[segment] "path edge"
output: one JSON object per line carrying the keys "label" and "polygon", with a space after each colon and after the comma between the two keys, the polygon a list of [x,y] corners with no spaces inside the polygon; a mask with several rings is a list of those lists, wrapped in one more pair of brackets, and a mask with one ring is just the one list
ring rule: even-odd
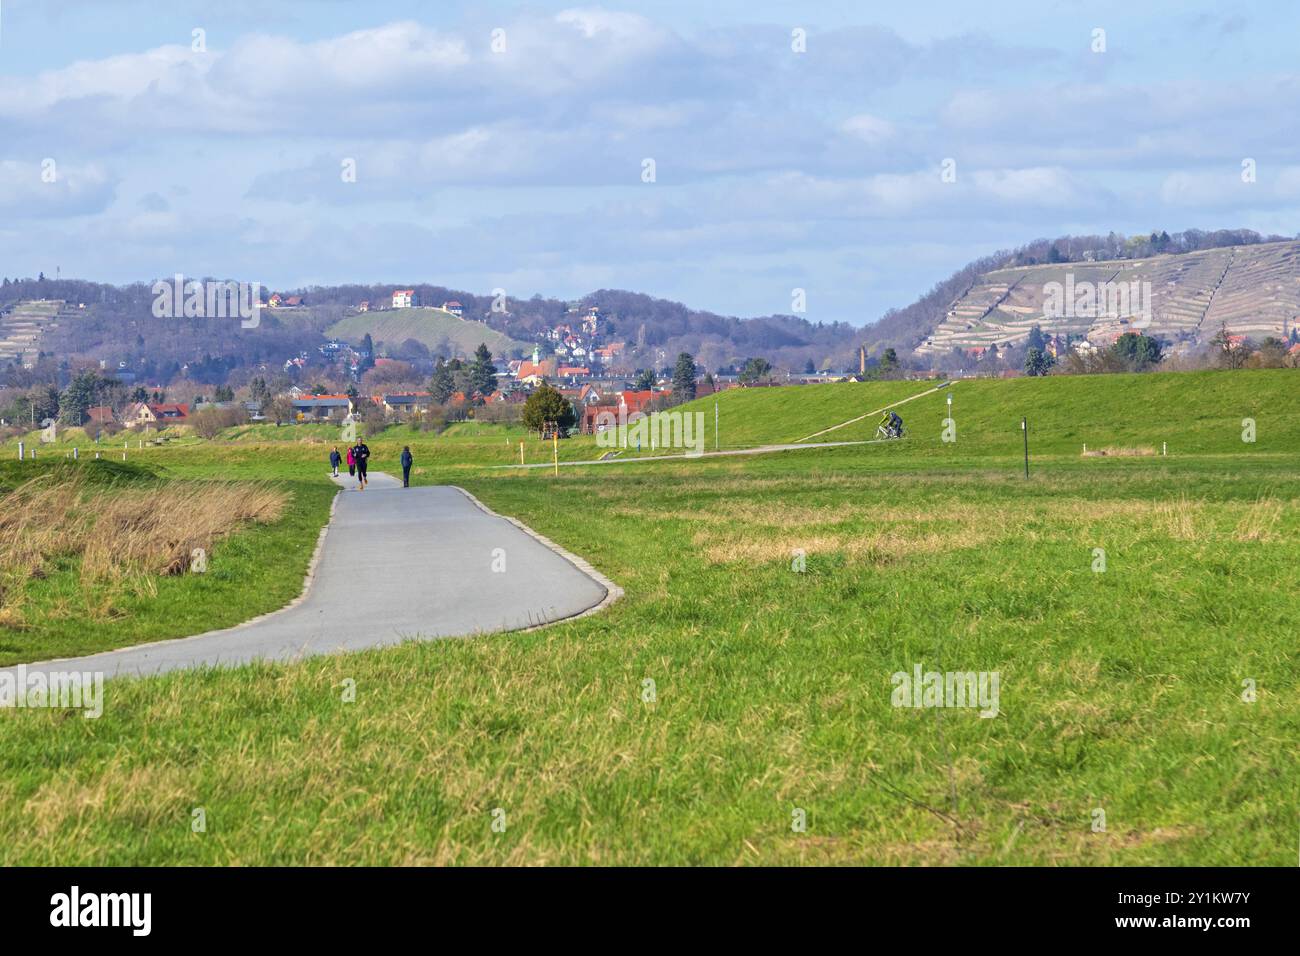
{"label": "path edge", "polygon": [[326,522],[319,531],[315,548],[307,566],[301,591],[288,604],[226,628],[178,637],[123,646],[90,654],[28,662],[21,664],[0,666],[0,672],[20,666],[34,667],[136,651],[142,648],[164,646],[208,637],[214,634],[236,631],[285,612],[301,604],[308,597],[323,550],[327,533],[334,516],[338,501],[343,489],[339,490],[332,499]]}
{"label": "path edge", "polygon": [[597,604],[580,612],[542,624],[520,629],[526,631],[547,627],[562,621],[570,621],[598,613],[625,596],[624,590],[617,584],[584,559],[576,555],[537,532],[517,518],[495,512],[470,492],[457,485],[448,485],[470,500],[475,506],[488,515],[506,521],[551,551],[564,559],[598,584],[605,590],[605,597]]}

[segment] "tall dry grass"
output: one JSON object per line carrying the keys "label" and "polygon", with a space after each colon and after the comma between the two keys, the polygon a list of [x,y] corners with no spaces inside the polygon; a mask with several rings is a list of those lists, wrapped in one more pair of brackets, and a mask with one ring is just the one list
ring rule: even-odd
{"label": "tall dry grass", "polygon": [[288,500],[286,493],[263,483],[181,482],[140,488],[92,487],[81,478],[67,479],[47,475],[32,479],[0,498],[0,625],[21,626],[21,607],[27,582],[44,577],[59,560],[80,557],[80,577],[87,600],[106,613],[112,606],[111,596],[123,588],[152,590],[152,576],[181,574],[188,571],[194,549],[210,550],[215,542],[248,522],[269,523],[280,518]]}

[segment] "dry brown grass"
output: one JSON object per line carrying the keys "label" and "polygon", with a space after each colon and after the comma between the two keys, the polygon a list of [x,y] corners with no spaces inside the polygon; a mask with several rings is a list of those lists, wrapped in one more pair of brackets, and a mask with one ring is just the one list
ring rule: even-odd
{"label": "dry brown grass", "polygon": [[1082,457],[1144,457],[1157,455],[1155,449],[1149,446],[1129,447],[1107,447],[1099,449],[1082,451]]}
{"label": "dry brown grass", "polygon": [[1236,526],[1233,533],[1234,539],[1240,541],[1272,541],[1278,538],[1277,530],[1282,518],[1284,507],[1280,501],[1270,498],[1262,498],[1245,508],[1245,513]]}
{"label": "dry brown grass", "polygon": [[25,583],[46,576],[59,559],[81,557],[80,575],[87,594],[94,593],[102,615],[111,611],[112,597],[108,590],[92,586],[117,584],[150,589],[149,576],[181,574],[188,570],[194,549],[210,550],[215,542],[247,522],[270,523],[280,518],[288,499],[285,493],[262,483],[182,482],[143,488],[93,488],[81,480],[58,480],[46,475],[27,482],[3,497],[0,509],[0,625],[21,626],[21,607]]}
{"label": "dry brown grass", "polygon": [[1004,540],[1034,541],[1052,539],[1124,541],[1149,534],[1192,543],[1228,537],[1238,541],[1267,542],[1276,540],[1285,514],[1296,506],[1269,497],[1250,503],[1213,503],[1182,496],[1166,500],[1098,500],[1064,497],[1049,506],[1019,503],[1013,505],[971,504],[958,498],[933,502],[927,507],[874,507],[869,510],[840,504],[825,506],[728,500],[707,508],[660,514],[644,508],[617,509],[618,516],[689,521],[693,526],[692,544],[710,563],[788,561],[797,548],[809,555],[839,553],[852,561],[885,564],[915,556],[981,546]]}

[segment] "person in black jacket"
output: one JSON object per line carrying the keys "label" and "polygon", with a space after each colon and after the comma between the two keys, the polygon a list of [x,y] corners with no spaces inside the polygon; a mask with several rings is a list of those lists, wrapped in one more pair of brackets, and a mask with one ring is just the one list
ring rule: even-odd
{"label": "person in black jacket", "polygon": [[404,446],[400,459],[403,475],[403,487],[409,487],[409,480],[410,472],[413,462],[413,458],[410,451],[409,446]]}
{"label": "person in black jacket", "polygon": [[354,448],[354,456],[356,463],[359,486],[359,490],[364,490],[368,482],[368,459],[370,456],[370,451],[364,440],[359,438],[357,444]]}
{"label": "person in black jacket", "polygon": [[332,477],[338,477],[339,473],[339,469],[342,459],[337,447],[334,447],[330,453],[329,459],[332,470]]}

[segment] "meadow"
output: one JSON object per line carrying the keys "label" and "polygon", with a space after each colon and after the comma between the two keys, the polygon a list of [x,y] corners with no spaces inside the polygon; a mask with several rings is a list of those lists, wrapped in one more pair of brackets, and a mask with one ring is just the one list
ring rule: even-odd
{"label": "meadow", "polygon": [[[306,662],[113,681],[99,721],[48,711],[0,711],[0,862],[289,864],[304,863],[1287,865],[1295,862],[1300,704],[1295,621],[1300,620],[1300,432],[1294,371],[965,381],[952,386],[956,442],[943,441],[946,389],[900,406],[912,436],[907,441],[753,456],[521,471],[495,467],[518,459],[518,432],[471,423],[437,436],[394,427],[369,440],[381,463],[411,445],[418,483],[454,483],[590,561],[627,593],[603,613],[528,632],[425,643]],[[130,484],[250,481],[283,489],[293,501],[279,521],[240,528],[213,546],[212,569],[233,562],[220,608],[199,575],[159,578],[157,595],[107,624],[83,618],[82,630],[125,644],[171,630],[204,630],[203,615],[253,614],[294,592],[333,493],[323,465],[328,438],[283,429],[285,439],[174,443],[129,454]],[[790,441],[937,384],[899,382],[733,391],[717,397],[721,446]],[[998,673],[999,711],[894,706],[894,674],[923,670]],[[8,661],[42,657],[30,631],[0,631]],[[560,443],[566,461],[595,457],[593,439]],[[875,431],[873,419],[823,437],[856,441]],[[1023,477],[1021,416],[1030,419],[1031,478]],[[191,830],[194,809],[204,809],[206,833]]]}

